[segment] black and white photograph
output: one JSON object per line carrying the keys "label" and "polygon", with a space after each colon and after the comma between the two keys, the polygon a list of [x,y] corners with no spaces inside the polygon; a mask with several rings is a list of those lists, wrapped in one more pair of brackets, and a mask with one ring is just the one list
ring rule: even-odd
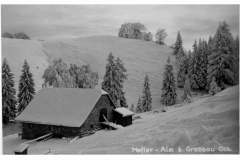
{"label": "black and white photograph", "polygon": [[121,4],[1,4],[1,35],[2,111],[2,154],[7,155],[105,155],[128,154],[132,155],[149,154],[239,154],[239,4],[222,5],[218,4]]}

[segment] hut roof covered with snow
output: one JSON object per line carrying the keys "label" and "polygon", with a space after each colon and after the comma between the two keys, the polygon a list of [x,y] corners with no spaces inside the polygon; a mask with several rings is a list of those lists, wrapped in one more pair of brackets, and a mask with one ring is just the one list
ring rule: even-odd
{"label": "hut roof covered with snow", "polygon": [[63,126],[78,127],[87,119],[87,117],[93,109],[99,99],[103,95],[108,95],[108,93],[102,90],[94,89],[90,89],[68,88],[44,88],[38,92],[38,93],[26,108],[16,119],[17,121],[44,124]]}

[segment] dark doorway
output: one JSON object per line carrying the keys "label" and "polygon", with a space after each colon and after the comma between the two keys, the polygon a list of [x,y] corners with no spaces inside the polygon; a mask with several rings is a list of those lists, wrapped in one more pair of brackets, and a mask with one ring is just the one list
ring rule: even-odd
{"label": "dark doorway", "polygon": [[[104,108],[100,110],[99,121],[100,122],[104,122],[106,117],[107,118],[108,118],[107,115],[107,110],[108,109]],[[105,118],[104,119],[104,117],[105,117]]]}

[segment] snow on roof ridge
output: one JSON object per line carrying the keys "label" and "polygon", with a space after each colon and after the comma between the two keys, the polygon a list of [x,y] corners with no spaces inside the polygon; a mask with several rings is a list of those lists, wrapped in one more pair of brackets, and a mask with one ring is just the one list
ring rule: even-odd
{"label": "snow on roof ridge", "polygon": [[101,94],[104,95],[108,94],[108,92],[104,91],[106,90],[101,89]]}

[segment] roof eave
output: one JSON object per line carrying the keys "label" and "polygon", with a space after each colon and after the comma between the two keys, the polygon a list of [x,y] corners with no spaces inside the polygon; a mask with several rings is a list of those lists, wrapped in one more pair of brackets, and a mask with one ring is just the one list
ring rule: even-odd
{"label": "roof eave", "polygon": [[50,125],[64,127],[71,127],[78,128],[82,126],[80,125],[81,126],[77,125],[65,124],[55,124],[47,122],[38,122],[23,120],[17,120],[16,118],[16,122],[24,123],[39,124],[46,125]]}

